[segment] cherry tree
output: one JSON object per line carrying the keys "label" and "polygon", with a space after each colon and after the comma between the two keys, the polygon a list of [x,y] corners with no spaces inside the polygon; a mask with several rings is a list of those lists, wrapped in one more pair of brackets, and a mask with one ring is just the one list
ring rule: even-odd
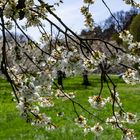
{"label": "cherry tree", "polygon": [[[32,125],[40,126],[47,130],[52,130],[56,128],[56,125],[52,122],[50,117],[43,112],[41,108],[50,107],[54,106],[53,98],[52,97],[66,99],[72,102],[77,118],[75,118],[74,123],[83,129],[83,133],[93,132],[97,137],[105,130],[100,122],[105,122],[105,124],[110,125],[114,128],[120,129],[122,133],[122,140],[135,140],[135,134],[133,129],[129,129],[126,124],[133,123],[137,123],[137,116],[132,113],[124,111],[117,89],[115,84],[108,74],[108,70],[110,67],[121,66],[125,67],[126,71],[122,77],[126,83],[131,84],[139,83],[140,79],[139,74],[140,62],[139,53],[140,43],[134,41],[132,36],[129,31],[123,31],[117,20],[116,21],[121,31],[120,34],[120,38],[127,44],[127,48],[121,48],[99,38],[83,38],[79,36],[66,25],[55,13],[55,7],[60,6],[64,3],[62,0],[52,3],[40,0],[0,0],[0,16],[1,22],[0,22],[2,37],[2,42],[1,53],[2,57],[1,64],[1,70],[11,85],[13,91],[12,94],[17,104],[16,106],[22,117],[24,119]],[[84,69],[91,71],[96,70],[94,69],[99,68],[101,73],[100,87],[98,95],[91,96],[86,100],[93,108],[100,109],[105,107],[108,102],[112,107],[112,116],[102,120],[88,110],[80,103],[74,100],[75,95],[74,92],[66,93],[54,81],[57,75],[57,70],[61,70],[66,72],[68,76],[74,73],[75,74]],[[81,12],[85,18],[85,24],[89,29],[94,30],[94,24],[90,10],[95,0],[84,0],[81,8]],[[87,118],[77,112],[77,106],[78,106],[94,118],[94,117],[98,120],[93,126],[87,125]],[[41,39],[38,42],[33,40],[26,32],[31,27],[38,31]],[[94,42],[98,41],[102,43],[105,48],[106,48],[107,52],[97,50],[91,45],[90,41]],[[104,79],[106,79],[106,83],[108,88],[109,93],[108,98],[103,98]],[[122,0],[127,4],[140,8],[140,4],[133,0]],[[17,32],[19,32],[26,38],[26,42],[19,42],[17,38]],[[136,68],[131,65],[123,64],[123,59],[127,58],[131,64],[137,63],[138,67]],[[53,16],[61,26],[49,19],[48,15]],[[6,34],[10,35],[13,40],[13,43],[8,42]],[[109,8],[106,4],[104,0],[102,1],[109,11],[112,16],[113,16]],[[52,85],[56,86],[57,90],[52,89]],[[15,34],[11,34],[11,30],[14,30]]]}

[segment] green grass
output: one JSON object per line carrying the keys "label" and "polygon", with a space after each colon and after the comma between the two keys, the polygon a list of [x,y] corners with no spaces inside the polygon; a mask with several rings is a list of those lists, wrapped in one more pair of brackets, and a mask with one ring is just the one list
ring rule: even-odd
{"label": "green grass", "polygon": [[[53,108],[49,108],[45,109],[46,113],[52,117],[52,121],[56,123],[57,129],[51,132],[48,132],[41,128],[33,127],[28,124],[23,120],[19,116],[19,112],[15,109],[15,104],[12,100],[11,91],[10,85],[4,80],[0,78],[0,140],[90,140],[94,139],[94,135],[90,133],[84,136],[81,128],[77,127],[73,122],[76,115],[73,108],[73,104],[69,100],[63,101],[60,99],[55,100],[55,105]],[[111,108],[108,104],[105,108],[98,111],[90,107],[89,103],[87,101],[89,96],[95,95],[99,93],[100,87],[100,77],[98,75],[90,76],[89,80],[92,85],[85,89],[85,88],[82,84],[82,77],[73,77],[64,79],[64,88],[66,92],[74,91],[76,96],[75,101],[79,102],[88,110],[95,114],[99,117],[103,119],[108,116],[112,116]],[[140,109],[139,105],[140,101],[140,90],[139,85],[127,85],[120,79],[116,76],[112,76],[113,81],[115,81],[117,85],[118,92],[120,93],[120,97],[123,104],[124,109],[129,112],[130,111],[134,113],[137,112],[137,115],[140,116]],[[120,140],[121,136],[120,130],[112,131],[111,127],[107,127],[99,139],[100,140]],[[94,125],[97,120],[96,118],[92,117],[85,112],[80,107],[76,106],[77,112],[88,118],[88,123],[93,124]],[[137,139],[140,140],[140,127],[139,123],[130,125],[130,128],[135,128],[136,132]],[[109,93],[105,85],[102,96],[106,97]],[[57,112],[64,112],[64,117],[57,117]],[[104,126],[106,124],[101,124]]]}

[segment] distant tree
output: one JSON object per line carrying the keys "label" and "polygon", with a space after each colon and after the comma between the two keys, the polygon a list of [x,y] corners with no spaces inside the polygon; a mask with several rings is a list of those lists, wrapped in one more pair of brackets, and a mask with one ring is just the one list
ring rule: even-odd
{"label": "distant tree", "polygon": [[114,34],[117,32],[115,28],[115,25],[113,24],[111,24],[108,28],[104,30],[102,35],[104,39],[105,39],[109,40],[112,36]]}
{"label": "distant tree", "polygon": [[126,45],[126,44],[124,45],[122,39],[120,38],[119,37],[119,32],[123,31],[121,30],[125,30],[129,29],[132,21],[139,12],[139,10],[135,8],[133,8],[128,11],[126,11],[126,12],[122,10],[122,11],[117,12],[112,15],[115,17],[110,16],[109,18],[105,20],[103,31],[103,35],[102,33],[103,38],[110,39],[111,39],[115,40],[118,45],[119,45],[123,44],[125,47]]}
{"label": "distant tree", "polygon": [[123,30],[124,30],[128,29],[133,19],[139,12],[139,10],[135,8],[133,8],[128,11],[126,11],[126,12],[122,10],[112,14],[114,15],[112,16],[111,16],[104,21],[103,25],[101,25],[95,26],[94,30],[93,31],[84,29],[82,30],[80,35],[83,37],[85,37],[89,39],[94,38],[99,38],[108,40],[115,34],[116,34],[114,40],[115,38],[118,40],[120,44],[121,39],[117,38],[116,37],[117,33]]}
{"label": "distant tree", "polygon": [[83,29],[80,34],[80,36],[83,36],[81,37],[89,39],[94,38],[103,38],[103,35],[102,28],[99,24],[98,26],[95,26],[94,30],[90,31],[92,30],[87,30]]}
{"label": "distant tree", "polygon": [[60,70],[58,71],[57,72],[58,84],[62,89],[64,89],[63,84],[63,72]]}
{"label": "distant tree", "polygon": [[95,35],[93,35],[97,38],[102,38],[102,33],[103,35],[102,29],[100,25],[99,25],[95,27],[94,32]]}
{"label": "distant tree", "polygon": [[[8,42],[13,43],[15,42],[16,39],[19,43],[23,43],[27,42],[27,39],[23,34],[11,32],[10,35],[7,31],[6,33],[6,37]],[[2,36],[0,36],[0,39],[2,39]]]}
{"label": "distant tree", "polygon": [[104,27],[104,29],[108,29],[109,28],[113,25],[114,25],[114,27],[118,32],[125,29],[129,29],[128,28],[131,23],[131,22],[135,16],[139,13],[139,10],[135,8],[134,8],[130,9],[131,10],[125,12],[125,11],[122,10],[115,13],[113,13],[113,15],[114,17],[111,16],[105,20]]}
{"label": "distant tree", "polygon": [[88,88],[86,87],[90,85],[88,78],[88,71],[85,69],[83,72],[83,81],[82,85],[86,86],[84,87],[86,88]]}
{"label": "distant tree", "polygon": [[140,14],[136,16],[133,20],[130,26],[130,31],[133,36],[135,41],[140,41]]}

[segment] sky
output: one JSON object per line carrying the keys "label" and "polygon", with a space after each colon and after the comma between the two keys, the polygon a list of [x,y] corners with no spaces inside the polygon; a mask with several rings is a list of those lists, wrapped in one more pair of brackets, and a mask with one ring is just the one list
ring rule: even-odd
{"label": "sky", "polygon": [[[64,0],[64,2],[56,11],[57,15],[61,18],[64,23],[77,32],[79,32],[84,28],[84,18],[82,14],[80,12],[80,8],[82,5],[83,0]],[[110,15],[109,11],[107,9],[103,3],[102,0],[95,0],[95,2],[93,6],[91,6],[91,13],[93,14],[93,18],[96,24],[98,24],[102,21],[108,18]],[[118,11],[123,10],[125,11],[130,9],[130,6],[126,5],[123,0],[104,0],[110,9],[113,13]]]}
{"label": "sky", "polygon": [[[75,32],[78,33],[80,33],[82,29],[85,29],[84,22],[84,17],[80,12],[80,8],[83,4],[83,0],[63,0],[64,2],[64,3],[60,5],[60,6],[56,8],[56,13],[67,26]],[[93,15],[94,22],[98,25],[99,24],[110,16],[110,14],[109,12],[103,3],[102,0],[95,0],[95,2],[93,6],[91,6],[91,12]],[[123,0],[104,0],[112,12],[112,13],[123,10],[126,11],[130,9],[131,7],[125,4]],[[33,38],[36,39],[37,39],[37,31],[31,29],[30,31],[29,29],[29,33],[31,33],[31,37],[34,34]],[[56,23],[56,22],[53,18],[49,16],[50,19]],[[53,2],[56,0],[49,0],[46,2]]]}

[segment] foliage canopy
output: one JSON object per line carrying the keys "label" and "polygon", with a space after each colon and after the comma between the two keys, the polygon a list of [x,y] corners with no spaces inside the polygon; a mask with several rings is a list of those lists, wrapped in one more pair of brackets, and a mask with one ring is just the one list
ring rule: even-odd
{"label": "foliage canopy", "polygon": [[130,31],[134,38],[134,40],[139,42],[140,40],[140,14],[138,15],[133,19],[131,24],[130,27]]}

